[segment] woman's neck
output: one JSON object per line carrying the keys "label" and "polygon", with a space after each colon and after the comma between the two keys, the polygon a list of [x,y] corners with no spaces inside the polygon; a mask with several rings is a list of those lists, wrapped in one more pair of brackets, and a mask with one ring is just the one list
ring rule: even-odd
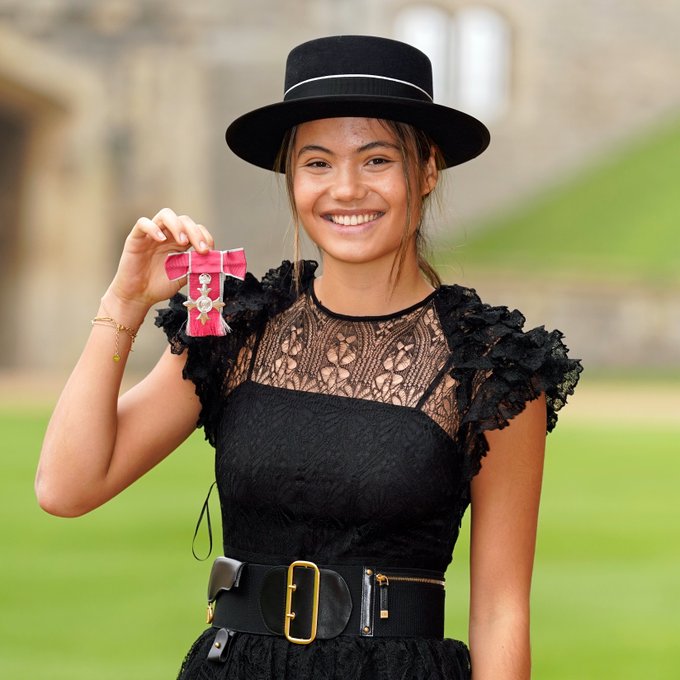
{"label": "woman's neck", "polygon": [[396,282],[383,267],[373,267],[369,265],[341,263],[324,259],[323,268],[323,275],[314,282],[315,295],[323,305],[335,313],[356,316],[374,316],[387,315],[407,308],[422,300],[433,291],[433,287],[426,281],[415,262],[410,263],[404,262]]}

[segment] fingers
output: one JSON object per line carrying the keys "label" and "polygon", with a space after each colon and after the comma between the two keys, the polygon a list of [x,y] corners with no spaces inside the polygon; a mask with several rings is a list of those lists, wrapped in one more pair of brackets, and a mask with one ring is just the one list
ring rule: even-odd
{"label": "fingers", "polygon": [[210,232],[201,224],[197,224],[196,227],[199,232],[200,236],[199,241],[199,247],[195,248],[201,252],[214,248],[214,240]]}
{"label": "fingers", "polygon": [[161,228],[154,222],[148,218],[144,217],[140,217],[135,224],[129,236],[133,238],[142,236],[147,236],[159,242],[167,241],[167,237]]}
{"label": "fingers", "polygon": [[214,247],[214,239],[208,230],[202,225],[195,223],[193,219],[187,215],[178,216],[175,212],[168,208],[164,208],[151,219],[143,217],[138,220],[132,232],[149,237],[159,243],[168,241],[170,239],[183,248],[191,247],[200,252],[205,252]]}

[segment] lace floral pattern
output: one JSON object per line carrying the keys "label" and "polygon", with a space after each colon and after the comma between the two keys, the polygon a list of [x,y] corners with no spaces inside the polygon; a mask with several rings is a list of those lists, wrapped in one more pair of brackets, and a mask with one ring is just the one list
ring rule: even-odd
{"label": "lace floral pattern", "polygon": [[279,388],[376,401],[387,404],[416,408],[447,360],[448,348],[433,307],[432,299],[405,312],[385,319],[371,319],[339,317],[330,313],[317,303],[311,293],[304,294],[289,308],[268,324],[257,347],[252,376],[254,382]]}

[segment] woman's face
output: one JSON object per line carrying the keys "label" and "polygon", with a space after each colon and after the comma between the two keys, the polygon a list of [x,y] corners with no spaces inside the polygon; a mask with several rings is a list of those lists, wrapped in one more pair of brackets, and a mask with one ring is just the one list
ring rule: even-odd
{"label": "woman's face", "polygon": [[[384,262],[390,269],[399,250],[407,219],[407,187],[399,145],[393,133],[374,118],[332,118],[308,122],[299,126],[296,133],[291,164],[293,175],[293,194],[298,215],[308,235],[323,250],[325,263],[330,259],[352,264]],[[411,223],[407,228],[413,236],[419,221],[422,196],[434,188],[436,178],[435,161],[431,158],[425,169],[420,168],[414,163],[414,174],[411,180]],[[410,254],[415,257],[414,239],[411,240]]]}

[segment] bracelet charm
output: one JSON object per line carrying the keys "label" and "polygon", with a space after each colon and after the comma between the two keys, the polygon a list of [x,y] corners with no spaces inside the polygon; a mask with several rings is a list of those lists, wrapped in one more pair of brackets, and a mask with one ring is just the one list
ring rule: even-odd
{"label": "bracelet charm", "polygon": [[132,351],[132,347],[136,338],[138,330],[136,330],[118,323],[116,320],[111,317],[96,317],[91,320],[91,325],[104,325],[109,326],[115,329],[115,342],[114,353],[112,358],[115,363],[119,362],[121,358],[119,346],[119,337],[121,332],[125,332],[131,340],[130,351]]}

